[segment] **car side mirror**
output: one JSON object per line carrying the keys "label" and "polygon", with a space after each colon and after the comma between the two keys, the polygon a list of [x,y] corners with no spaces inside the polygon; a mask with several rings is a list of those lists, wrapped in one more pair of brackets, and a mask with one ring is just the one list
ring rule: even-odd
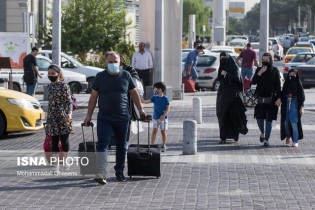
{"label": "car side mirror", "polygon": [[71,68],[77,68],[77,65],[72,63],[70,63],[69,66]]}

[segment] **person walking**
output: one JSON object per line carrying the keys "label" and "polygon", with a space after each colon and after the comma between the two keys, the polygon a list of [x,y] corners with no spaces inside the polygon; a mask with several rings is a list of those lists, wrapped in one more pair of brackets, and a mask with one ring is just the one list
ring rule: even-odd
{"label": "person walking", "polygon": [[152,74],[151,69],[153,69],[153,62],[151,54],[147,51],[145,49],[145,43],[141,42],[139,45],[139,51],[134,53],[132,57],[132,67],[135,68],[139,76],[143,83],[144,88],[145,90],[146,86],[150,86],[151,84],[150,85]]}
{"label": "person walking", "polygon": [[256,118],[259,129],[261,133],[260,136],[260,142],[265,144],[263,146],[269,146],[269,140],[272,128],[272,121],[277,119],[278,108],[281,103],[281,92],[280,75],[279,70],[275,67],[273,65],[272,55],[269,53],[264,53],[262,57],[262,67],[257,68],[252,81],[252,84],[257,84],[255,93],[257,97],[258,103],[254,109],[254,117]]}
{"label": "person walking", "polygon": [[298,140],[303,139],[303,132],[302,128],[301,117],[304,112],[303,108],[305,99],[305,96],[302,84],[299,77],[298,71],[295,69],[290,69],[286,78],[283,87],[281,97],[282,104],[281,105],[281,123],[280,127],[281,139],[282,140],[286,139],[286,144],[288,145],[292,142],[292,147],[298,147]]}
{"label": "person walking", "polygon": [[124,175],[124,168],[126,156],[126,142],[130,119],[130,114],[128,108],[128,93],[129,93],[138,110],[141,115],[147,115],[143,109],[136,87],[130,74],[124,70],[120,70],[120,58],[119,54],[113,51],[106,53],[105,59],[107,63],[107,69],[97,74],[92,86],[92,90],[89,101],[87,114],[84,123],[86,127],[91,122],[93,113],[98,100],[99,111],[97,117],[97,135],[98,139],[97,154],[97,163],[98,173],[95,177],[95,181],[102,185],[107,184],[106,177],[107,155],[107,149],[113,135],[116,142],[116,165],[114,166],[116,179],[118,181],[125,181],[126,179]]}
{"label": "person walking", "polygon": [[161,151],[166,153],[166,132],[168,128],[168,114],[170,110],[170,105],[168,97],[164,95],[166,89],[166,85],[162,82],[156,82],[153,87],[155,93],[152,97],[152,98],[148,100],[143,100],[142,98],[142,103],[148,104],[149,103],[154,103],[153,124],[153,128],[151,136],[151,144],[155,144],[156,137],[158,130],[159,127],[161,131],[162,141]]}
{"label": "person walking", "polygon": [[239,69],[236,64],[232,57],[231,57],[223,51],[220,55],[220,64],[218,73],[218,77],[220,84],[217,95],[216,108],[216,112],[219,124],[220,136],[221,141],[218,143],[225,144],[228,138],[234,139],[235,141],[239,141],[239,133],[246,134],[248,130],[247,127],[247,122],[245,112],[247,111],[244,105],[242,97],[242,81],[240,75]]}
{"label": "person walking", "polygon": [[241,75],[243,80],[244,86],[244,92],[249,89],[253,74],[253,66],[254,66],[258,67],[259,65],[257,59],[257,54],[252,48],[251,43],[247,43],[247,45],[246,49],[242,51],[238,57],[236,58],[236,62],[237,62],[241,59],[242,59],[241,64]]}
{"label": "person walking", "polygon": [[36,60],[36,56],[38,53],[38,48],[34,47],[33,47],[30,54],[27,55],[23,60],[24,71],[24,75],[23,78],[26,85],[26,94],[31,95],[29,96],[34,96],[36,91],[37,85],[37,77],[42,78],[42,77],[39,73],[39,71]]}
{"label": "person walking", "polygon": [[[72,104],[71,93],[69,88],[67,84],[63,82],[63,77],[62,70],[56,65],[50,65],[48,68],[48,78],[51,82],[48,86],[48,110],[46,126],[47,134],[51,136],[52,140],[52,155],[58,159],[59,155],[59,141],[61,142],[64,160],[67,158],[70,147],[69,142],[69,135],[72,129],[71,123],[72,119]],[[57,172],[59,171],[59,161],[56,161],[54,170]],[[69,168],[67,164],[63,160],[63,165],[65,169]]]}
{"label": "person walking", "polygon": [[183,76],[188,76],[190,78],[194,81],[196,81],[199,75],[198,74],[196,70],[197,59],[199,54],[204,53],[203,51],[204,47],[202,45],[198,45],[195,49],[187,54],[187,56],[184,67],[185,68],[184,73],[185,75]]}

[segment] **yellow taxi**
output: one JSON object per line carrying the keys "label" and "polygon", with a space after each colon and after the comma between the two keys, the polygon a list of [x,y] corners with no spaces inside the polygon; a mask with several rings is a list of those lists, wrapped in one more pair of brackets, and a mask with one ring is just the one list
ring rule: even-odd
{"label": "yellow taxi", "polygon": [[45,113],[42,109],[39,101],[35,98],[26,94],[12,90],[6,89],[0,86],[0,137],[1,137],[9,133],[15,132],[30,131],[35,131],[43,128],[43,124],[42,122],[45,118]]}
{"label": "yellow taxi", "polygon": [[284,62],[287,63],[291,61],[298,53],[307,52],[313,52],[313,49],[310,47],[291,47],[287,52],[284,58]]}
{"label": "yellow taxi", "polygon": [[246,46],[248,42],[247,40],[241,39],[234,39],[229,42],[229,46],[233,47],[236,53],[240,54],[246,47]]}

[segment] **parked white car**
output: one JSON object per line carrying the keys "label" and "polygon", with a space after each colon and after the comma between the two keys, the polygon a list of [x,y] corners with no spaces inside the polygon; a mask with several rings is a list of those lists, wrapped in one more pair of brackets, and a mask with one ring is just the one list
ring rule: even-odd
{"label": "parked white car", "polygon": [[[98,73],[104,70],[104,69],[96,67],[90,66],[86,66],[84,65],[74,58],[62,52],[61,53],[61,67],[65,70],[66,70],[78,73],[83,74],[86,76],[86,80],[88,83],[88,88],[86,89],[86,93],[90,93],[91,92],[91,88],[96,75]],[[42,50],[38,53],[50,59],[52,59],[52,51],[50,50]]]}
{"label": "parked white car", "polygon": [[[86,81],[86,77],[85,75],[69,71],[62,69],[64,78],[64,82],[68,84],[72,93],[79,93],[86,90],[88,86],[88,84]],[[48,78],[48,67],[53,63],[50,59],[40,55],[37,55],[36,58],[37,64],[39,68],[40,74],[43,78],[38,78],[38,86],[36,90],[36,92],[43,92],[44,90],[44,86],[49,84],[50,82]],[[13,89],[17,91],[24,92],[26,91],[26,85],[23,80],[23,77],[24,73],[23,69],[13,69],[12,72]],[[8,80],[9,80],[9,71],[11,71],[7,69],[3,69],[1,70],[0,71],[0,78],[4,78]]]}

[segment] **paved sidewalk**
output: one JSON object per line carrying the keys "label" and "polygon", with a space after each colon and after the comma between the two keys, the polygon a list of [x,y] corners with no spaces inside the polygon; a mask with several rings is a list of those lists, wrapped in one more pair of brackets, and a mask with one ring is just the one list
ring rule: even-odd
{"label": "paved sidewalk", "polygon": [[[268,209],[315,209],[315,175],[314,122],[315,112],[306,110],[303,118],[304,138],[299,144],[298,148],[289,147],[280,141],[279,122],[274,122],[270,143],[270,147],[263,147],[259,141],[259,131],[253,116],[253,110],[247,111],[249,132],[246,136],[241,135],[238,143],[231,140],[225,145],[218,144],[219,134],[215,109],[215,92],[202,92],[194,94],[186,94],[183,101],[171,101],[171,111],[169,117],[170,127],[168,131],[168,144],[167,152],[162,154],[162,177],[158,179],[150,177],[140,177],[128,178],[126,182],[120,183],[115,181],[113,168],[115,160],[115,152],[110,150],[108,179],[109,185],[101,186],[94,182],[88,177],[83,178],[79,175],[65,176],[13,176],[8,173],[20,169],[16,164],[16,158],[21,155],[31,154],[35,156],[41,154],[44,132],[40,131],[35,133],[17,134],[12,135],[8,138],[0,140],[0,183],[0,209],[145,209]],[[192,101],[193,97],[201,97],[203,106],[203,123],[198,126],[198,155],[190,156],[182,156],[183,120],[193,118]],[[74,133],[70,136],[71,149],[70,156],[76,156],[78,145],[82,140],[82,135],[80,123],[85,118],[88,95],[81,94],[76,97],[81,108],[74,112]],[[140,137],[141,144],[147,142],[146,133],[142,133]],[[145,109],[149,114],[153,111],[152,104],[145,105]],[[90,141],[92,133],[90,129],[86,129],[86,136]],[[131,134],[130,143],[136,143],[136,134]],[[38,168],[34,166],[22,168],[29,172]],[[78,172],[78,167],[71,167],[70,172]],[[43,167],[41,171],[52,169]],[[93,117],[94,122],[96,118],[96,112]],[[160,133],[157,139],[161,141]],[[143,124],[144,130],[147,125]]]}

